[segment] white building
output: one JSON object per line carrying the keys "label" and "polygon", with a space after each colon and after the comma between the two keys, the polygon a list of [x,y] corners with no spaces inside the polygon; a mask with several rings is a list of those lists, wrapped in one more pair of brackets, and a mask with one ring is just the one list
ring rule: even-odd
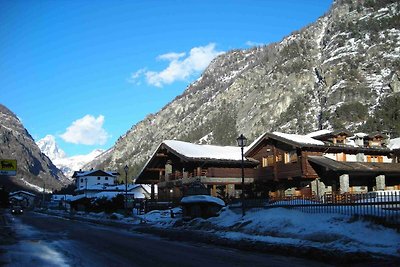
{"label": "white building", "polygon": [[87,189],[92,187],[95,186],[105,186],[114,185],[116,179],[119,174],[118,172],[110,171],[97,170],[83,171],[79,170],[81,171],[75,171],[72,177],[73,178],[75,178],[76,190],[78,192],[86,191]]}
{"label": "white building", "polygon": [[88,198],[93,199],[106,197],[104,198],[111,199],[120,194],[126,196],[128,201],[129,206],[133,204],[134,200],[141,200],[145,199],[150,198],[149,188],[144,185],[132,184],[124,185],[126,184],[115,184],[116,179],[119,174],[118,172],[114,172],[98,170],[93,170],[89,171],[78,171],[74,173],[72,177],[75,178],[76,187],[77,187],[76,191],[78,195],[72,197],[71,201],[75,201],[84,198]]}

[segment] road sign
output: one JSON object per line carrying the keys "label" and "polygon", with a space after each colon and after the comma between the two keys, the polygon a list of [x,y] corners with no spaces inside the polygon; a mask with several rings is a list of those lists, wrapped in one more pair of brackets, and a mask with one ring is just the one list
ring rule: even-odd
{"label": "road sign", "polygon": [[15,176],[17,171],[17,160],[7,159],[0,159],[0,175],[13,176]]}

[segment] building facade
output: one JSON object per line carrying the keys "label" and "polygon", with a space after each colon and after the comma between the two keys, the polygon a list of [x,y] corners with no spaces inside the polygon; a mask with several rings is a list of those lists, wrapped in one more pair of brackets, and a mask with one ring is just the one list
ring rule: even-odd
{"label": "building facade", "polygon": [[250,157],[260,162],[255,175],[255,182],[261,190],[269,190],[278,195],[284,195],[289,188],[293,194],[312,195],[319,195],[329,192],[349,193],[354,192],[365,192],[374,190],[395,189],[400,189],[400,164],[395,162],[392,150],[386,145],[386,136],[379,134],[372,135],[360,134],[353,135],[346,131],[327,131],[323,130],[307,135],[286,134],[277,132],[264,134],[247,150],[246,157]]}
{"label": "building facade", "polygon": [[[242,170],[241,147],[225,146],[200,145],[174,140],[168,140],[161,143],[139,174],[135,183],[152,184],[152,195],[154,199],[154,186],[157,185],[158,189],[158,199],[169,199],[180,198],[186,194],[189,186],[194,183],[200,183],[206,186],[210,195],[225,198],[238,198],[242,192]],[[244,185],[252,184],[254,180],[254,168],[257,166],[258,162],[252,159],[244,159]]]}

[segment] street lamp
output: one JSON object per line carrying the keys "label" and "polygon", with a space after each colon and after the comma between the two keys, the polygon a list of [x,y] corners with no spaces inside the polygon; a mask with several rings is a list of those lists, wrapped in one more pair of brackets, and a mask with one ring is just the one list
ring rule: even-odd
{"label": "street lamp", "polygon": [[87,186],[88,180],[86,176],[85,181],[85,199],[87,196]]}
{"label": "street lamp", "polygon": [[124,168],[125,174],[125,204],[124,202],[125,206],[125,212],[127,212],[127,176],[129,168],[126,164]]}
{"label": "street lamp", "polygon": [[241,180],[242,188],[241,198],[242,206],[242,216],[246,215],[245,214],[244,199],[244,147],[246,146],[247,142],[247,138],[242,134],[236,139],[239,147],[241,147],[241,159],[242,177],[242,182]]}

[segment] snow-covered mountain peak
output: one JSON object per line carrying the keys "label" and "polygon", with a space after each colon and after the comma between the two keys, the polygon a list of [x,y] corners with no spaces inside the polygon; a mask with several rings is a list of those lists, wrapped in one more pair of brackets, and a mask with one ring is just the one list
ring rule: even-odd
{"label": "snow-covered mountain peak", "polygon": [[62,158],[65,158],[66,156],[65,152],[59,148],[57,144],[53,135],[46,135],[45,137],[36,142],[42,152],[43,153],[47,155],[52,161]]}
{"label": "snow-covered mountain peak", "polygon": [[96,157],[105,151],[101,149],[96,149],[85,155],[78,155],[67,157],[66,153],[61,149],[59,148],[53,135],[46,135],[45,137],[37,142],[37,144],[41,151],[48,156],[57,167],[70,179],[73,173],[73,172],[78,170],[82,168],[86,163],[90,162],[96,158]]}

